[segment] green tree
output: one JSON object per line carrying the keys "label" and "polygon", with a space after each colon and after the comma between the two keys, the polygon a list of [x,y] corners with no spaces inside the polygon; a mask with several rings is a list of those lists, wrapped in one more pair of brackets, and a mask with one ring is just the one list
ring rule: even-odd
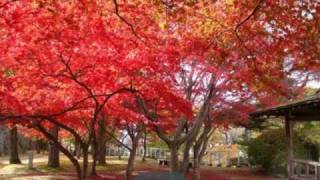
{"label": "green tree", "polygon": [[[262,131],[260,135],[255,138],[250,139],[242,143],[247,146],[247,150],[249,161],[252,165],[260,165],[264,168],[271,173],[284,173],[286,166],[286,141],[285,130],[282,128],[275,128]],[[294,154],[295,158],[303,159],[316,160],[318,159],[318,145],[307,140],[303,132],[303,128],[299,127],[294,130]]]}

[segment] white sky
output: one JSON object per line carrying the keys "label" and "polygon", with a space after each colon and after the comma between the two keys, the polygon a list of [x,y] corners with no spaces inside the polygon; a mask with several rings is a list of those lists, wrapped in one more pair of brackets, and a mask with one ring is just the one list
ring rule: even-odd
{"label": "white sky", "polygon": [[320,82],[318,81],[310,81],[307,85],[308,87],[315,88],[320,88]]}

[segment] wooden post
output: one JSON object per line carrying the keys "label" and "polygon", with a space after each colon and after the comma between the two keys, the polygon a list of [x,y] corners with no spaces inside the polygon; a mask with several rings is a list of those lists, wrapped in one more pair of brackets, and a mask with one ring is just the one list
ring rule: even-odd
{"label": "wooden post", "polygon": [[285,119],[285,128],[286,132],[287,148],[287,175],[289,180],[293,179],[292,178],[293,172],[293,139],[293,122],[291,118],[290,120],[288,116],[286,116]]}
{"label": "wooden post", "polygon": [[315,165],[314,167],[315,169],[315,180],[319,180],[318,171],[318,166]]}

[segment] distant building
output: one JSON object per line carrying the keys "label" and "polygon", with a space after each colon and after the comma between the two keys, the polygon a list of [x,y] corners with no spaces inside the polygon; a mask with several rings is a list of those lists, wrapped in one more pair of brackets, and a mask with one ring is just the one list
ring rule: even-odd
{"label": "distant building", "polygon": [[206,158],[203,158],[203,162],[204,164],[216,167],[225,167],[235,165],[239,164],[238,163],[238,159],[242,154],[237,144],[228,145],[224,144],[216,144],[212,146],[214,147],[208,149],[206,153]]}
{"label": "distant building", "polygon": [[246,159],[246,155],[241,149],[237,142],[248,136],[248,132],[245,128],[239,127],[234,127],[236,128],[231,128],[225,131],[219,130],[221,131],[216,131],[213,135],[210,141],[202,163],[208,165],[218,167],[222,167],[233,166],[242,164],[244,159]]}

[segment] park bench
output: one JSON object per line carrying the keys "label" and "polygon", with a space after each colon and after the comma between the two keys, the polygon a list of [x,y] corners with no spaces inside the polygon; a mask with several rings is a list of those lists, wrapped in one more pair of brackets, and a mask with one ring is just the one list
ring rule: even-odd
{"label": "park bench", "polygon": [[[158,161],[160,166],[169,166],[170,162],[169,160],[165,159],[159,159]],[[191,162],[189,162],[188,169],[192,168],[193,167],[193,163]],[[182,162],[179,163],[182,164]]]}
{"label": "park bench", "polygon": [[169,166],[169,160],[165,159],[159,159],[158,162],[159,160],[159,165],[162,166]]}

